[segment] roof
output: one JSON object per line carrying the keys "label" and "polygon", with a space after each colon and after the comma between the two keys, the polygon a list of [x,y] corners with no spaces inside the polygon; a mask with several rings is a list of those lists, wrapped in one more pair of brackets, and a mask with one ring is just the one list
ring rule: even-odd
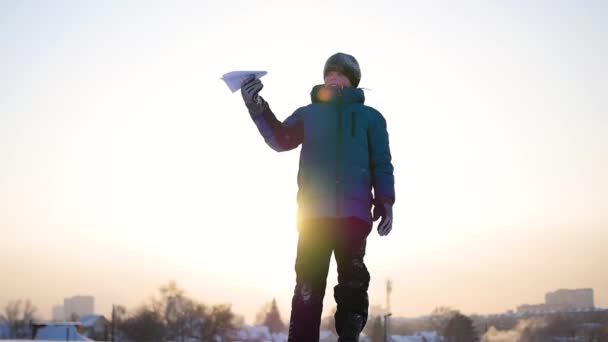
{"label": "roof", "polygon": [[85,315],[80,318],[79,321],[84,327],[92,327],[98,320],[102,319],[104,322],[107,321],[103,315]]}
{"label": "roof", "polygon": [[50,326],[43,327],[36,332],[36,340],[64,341],[68,340],[71,341],[93,341],[85,337],[84,337],[77,332],[74,325],[48,325]]}

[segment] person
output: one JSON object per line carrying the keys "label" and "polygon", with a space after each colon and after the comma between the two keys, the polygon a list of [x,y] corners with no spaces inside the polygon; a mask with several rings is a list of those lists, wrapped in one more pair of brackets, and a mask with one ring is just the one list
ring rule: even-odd
{"label": "person", "polygon": [[312,87],[310,104],[299,108],[282,122],[277,119],[265,99],[258,95],[263,86],[260,80],[252,76],[242,83],[241,93],[251,118],[267,144],[277,152],[288,151],[301,145],[298,176],[298,191],[297,195],[298,209],[297,226],[299,234],[295,266],[296,282],[292,302],[288,341],[318,342],[323,300],[332,251],[337,262],[338,284],[333,288],[336,302],[335,325],[340,341],[357,341],[366,323],[369,303],[367,294],[370,276],[364,262],[366,240],[375,221],[382,218],[377,228],[379,235],[386,236],[392,228],[395,197],[393,169],[386,121],[380,112],[364,104],[364,91],[358,87],[361,77],[360,65],[352,55],[337,53],[328,58],[324,67],[324,83]]}

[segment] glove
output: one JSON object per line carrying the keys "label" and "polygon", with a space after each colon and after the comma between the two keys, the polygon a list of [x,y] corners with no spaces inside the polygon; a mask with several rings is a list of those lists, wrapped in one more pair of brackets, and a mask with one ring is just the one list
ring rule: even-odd
{"label": "glove", "polygon": [[378,225],[377,229],[379,236],[385,236],[389,234],[392,229],[393,213],[392,208],[392,204],[388,203],[375,203],[373,211],[373,221],[377,221],[381,217],[383,218]]}
{"label": "glove", "polygon": [[255,76],[251,76],[244,81],[241,87],[241,92],[243,99],[245,103],[248,107],[252,105],[259,105],[263,100],[257,95],[263,87],[261,80],[256,78]]}

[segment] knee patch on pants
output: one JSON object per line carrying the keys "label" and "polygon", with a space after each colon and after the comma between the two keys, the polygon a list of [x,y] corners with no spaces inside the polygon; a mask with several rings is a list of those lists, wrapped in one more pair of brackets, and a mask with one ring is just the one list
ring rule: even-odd
{"label": "knee patch on pants", "polygon": [[293,299],[295,304],[312,305],[317,305],[321,303],[324,296],[325,288],[314,287],[309,284],[305,282],[298,282],[295,287]]}

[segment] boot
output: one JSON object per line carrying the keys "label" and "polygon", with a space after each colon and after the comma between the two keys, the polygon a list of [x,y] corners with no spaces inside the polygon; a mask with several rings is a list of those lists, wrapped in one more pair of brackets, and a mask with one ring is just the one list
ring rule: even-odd
{"label": "boot", "polygon": [[349,312],[345,320],[341,330],[338,342],[358,342],[360,333],[363,329],[363,326],[365,322],[365,317],[360,314]]}

